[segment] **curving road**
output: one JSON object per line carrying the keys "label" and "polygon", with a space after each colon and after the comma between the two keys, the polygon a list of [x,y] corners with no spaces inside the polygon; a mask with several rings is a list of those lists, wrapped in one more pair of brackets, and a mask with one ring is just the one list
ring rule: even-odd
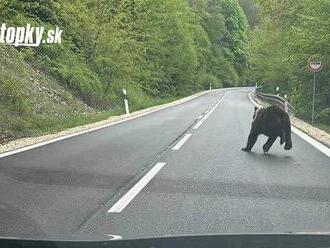
{"label": "curving road", "polygon": [[253,106],[248,97],[249,88],[215,90],[194,100],[106,128],[6,157],[0,159],[0,236],[19,236],[85,233],[106,235],[113,234],[128,238],[189,234],[253,232],[330,231],[330,158],[293,133],[293,150],[286,151],[276,142],[266,157],[262,152],[262,145],[266,139],[261,136],[251,154],[239,150],[245,145],[253,112]]}

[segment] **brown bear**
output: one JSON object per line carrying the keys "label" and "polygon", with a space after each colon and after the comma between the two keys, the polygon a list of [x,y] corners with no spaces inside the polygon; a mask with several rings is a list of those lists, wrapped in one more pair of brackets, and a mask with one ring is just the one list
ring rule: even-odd
{"label": "brown bear", "polygon": [[289,115],[281,108],[275,105],[268,107],[259,109],[255,107],[255,111],[253,116],[253,120],[248,140],[246,147],[241,150],[249,153],[256,142],[259,135],[261,134],[265,135],[269,137],[267,141],[263,146],[264,153],[267,153],[277,138],[280,137],[280,144],[285,143],[284,149],[289,151],[292,147],[291,132],[291,127]]}

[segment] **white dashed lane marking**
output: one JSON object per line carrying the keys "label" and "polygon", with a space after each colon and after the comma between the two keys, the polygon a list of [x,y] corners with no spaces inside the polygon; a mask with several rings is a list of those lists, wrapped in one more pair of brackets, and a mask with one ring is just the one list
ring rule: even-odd
{"label": "white dashed lane marking", "polygon": [[162,162],[159,162],[138,182],[123,196],[108,210],[108,213],[119,213],[135,198],[138,194],[153,178],[163,167],[166,163]]}
{"label": "white dashed lane marking", "polygon": [[208,111],[206,115],[199,121],[197,123],[193,128],[194,129],[198,129],[204,122],[213,112],[217,107],[224,99],[226,96],[225,94],[219,101],[218,103],[214,105],[210,111]]}
{"label": "white dashed lane marking", "polygon": [[184,144],[191,136],[192,134],[189,133],[185,135],[172,149],[173,150],[179,150]]}

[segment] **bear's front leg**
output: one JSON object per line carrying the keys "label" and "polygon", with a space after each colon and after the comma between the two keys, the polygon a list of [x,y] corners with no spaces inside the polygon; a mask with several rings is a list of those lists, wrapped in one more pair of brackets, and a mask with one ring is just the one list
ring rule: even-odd
{"label": "bear's front leg", "polygon": [[258,136],[259,135],[251,131],[248,138],[247,146],[244,148],[242,148],[242,151],[247,152],[251,152],[252,149],[257,140]]}

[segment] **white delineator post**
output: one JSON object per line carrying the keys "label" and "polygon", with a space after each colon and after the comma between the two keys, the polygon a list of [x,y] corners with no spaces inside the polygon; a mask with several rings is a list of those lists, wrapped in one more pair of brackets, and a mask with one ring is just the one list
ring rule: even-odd
{"label": "white delineator post", "polygon": [[284,108],[287,113],[288,111],[288,107],[287,94],[285,94],[284,97],[285,101],[284,104]]}
{"label": "white delineator post", "polygon": [[125,108],[126,114],[129,114],[129,108],[128,104],[127,93],[126,89],[123,89],[124,99]]}
{"label": "white delineator post", "polygon": [[280,88],[278,85],[276,88],[276,95],[279,96],[279,92]]}

